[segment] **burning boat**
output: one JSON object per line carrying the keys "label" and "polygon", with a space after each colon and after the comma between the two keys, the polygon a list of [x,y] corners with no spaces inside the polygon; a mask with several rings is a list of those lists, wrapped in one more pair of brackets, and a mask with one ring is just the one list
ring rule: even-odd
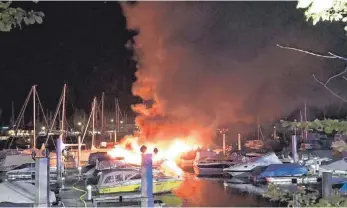
{"label": "burning boat", "polygon": [[183,154],[179,159],[178,161],[178,165],[182,168],[189,168],[193,167],[193,165],[196,155],[197,151],[193,150]]}
{"label": "burning boat", "polygon": [[[141,178],[140,169],[135,169],[130,168],[126,169],[119,169],[104,171],[101,174],[97,186],[97,190],[99,194],[123,193],[130,192],[139,192],[141,189]],[[155,194],[168,193],[179,187],[183,183],[183,179],[180,177],[172,177],[166,176],[160,172],[153,174],[153,193]]]}

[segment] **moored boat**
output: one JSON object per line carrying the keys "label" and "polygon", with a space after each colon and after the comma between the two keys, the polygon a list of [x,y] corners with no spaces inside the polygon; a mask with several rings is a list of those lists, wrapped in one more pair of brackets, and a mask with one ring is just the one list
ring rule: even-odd
{"label": "moored boat", "polygon": [[[99,194],[123,193],[130,192],[139,192],[141,189],[141,177],[140,170],[134,169],[128,168],[130,169],[119,169],[103,171],[100,176],[98,184],[96,186]],[[155,194],[168,193],[179,187],[183,183],[183,179],[180,177],[170,177],[166,176],[161,173],[153,173],[153,193]]]}
{"label": "moored boat", "polygon": [[223,169],[223,172],[228,175],[230,175],[234,177],[249,177],[253,171],[259,168],[271,165],[272,164],[282,164],[282,163],[279,159],[275,154],[275,153],[272,152],[261,156],[253,158],[250,158],[248,162],[242,162],[234,165],[227,168]]}

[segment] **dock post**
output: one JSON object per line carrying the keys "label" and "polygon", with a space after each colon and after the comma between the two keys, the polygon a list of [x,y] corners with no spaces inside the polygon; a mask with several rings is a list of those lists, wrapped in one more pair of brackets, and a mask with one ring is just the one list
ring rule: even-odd
{"label": "dock post", "polygon": [[81,168],[81,136],[78,136],[78,159],[77,166],[79,171],[79,175],[81,175],[81,170],[80,172]]}
{"label": "dock post", "polygon": [[322,177],[322,196],[323,198],[327,198],[331,196],[332,192],[332,173],[330,172],[323,172]]}
{"label": "dock post", "polygon": [[297,137],[296,135],[292,135],[292,156],[294,163],[297,163],[298,161],[297,144]]}
{"label": "dock post", "polygon": [[92,189],[91,185],[89,185],[85,188],[87,188],[87,199],[88,201],[92,200]]}
{"label": "dock post", "polygon": [[241,135],[239,132],[238,137],[238,150],[241,151]]}
{"label": "dock post", "polygon": [[313,175],[316,175],[317,174],[318,166],[317,158],[314,158],[314,160],[313,165],[314,163],[313,168]]}
{"label": "dock post", "polygon": [[48,166],[48,161],[49,161],[47,157],[36,157],[35,160],[35,185],[36,189],[35,198],[35,207],[48,207],[50,206],[49,199],[49,189],[48,191],[49,185],[48,187],[49,181],[49,174],[47,166]]}
{"label": "dock post", "polygon": [[152,167],[153,169],[152,162],[152,154],[144,154],[144,151],[142,154],[141,173],[141,207],[154,207],[153,187],[153,173]]}
{"label": "dock post", "polygon": [[50,205],[50,153],[48,149],[44,149],[46,150],[44,151],[45,155],[44,155],[47,160],[47,204]]}
{"label": "dock post", "polygon": [[62,168],[61,166],[62,156],[62,139],[60,135],[57,139],[56,152],[56,160],[57,176],[57,184],[60,189],[61,182],[62,172],[62,170],[61,172]]}

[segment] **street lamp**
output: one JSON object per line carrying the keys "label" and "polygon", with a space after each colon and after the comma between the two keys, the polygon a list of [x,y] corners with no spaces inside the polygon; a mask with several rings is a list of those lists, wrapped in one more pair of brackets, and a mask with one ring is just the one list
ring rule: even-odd
{"label": "street lamp", "polygon": [[78,126],[81,126],[83,124],[80,122],[78,122]]}
{"label": "street lamp", "polygon": [[114,119],[111,119],[110,122],[113,123],[114,121]]}
{"label": "street lamp", "polygon": [[41,129],[43,131],[45,131],[46,127],[42,126]]}

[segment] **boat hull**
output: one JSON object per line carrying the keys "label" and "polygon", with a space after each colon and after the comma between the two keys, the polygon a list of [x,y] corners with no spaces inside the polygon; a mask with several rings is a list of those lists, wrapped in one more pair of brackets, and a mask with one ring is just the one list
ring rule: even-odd
{"label": "boat hull", "polygon": [[216,176],[223,175],[223,168],[200,168],[194,165],[194,173],[198,176]]}
{"label": "boat hull", "polygon": [[233,177],[246,178],[250,177],[252,173],[253,169],[252,170],[246,171],[226,171],[228,172],[224,171],[225,176],[226,175],[229,175]]}
{"label": "boat hull", "polygon": [[[158,194],[172,192],[173,190],[178,188],[184,182],[181,180],[172,180],[162,181],[158,180],[160,181],[154,181],[153,184],[153,192],[154,194]],[[99,188],[98,193],[99,191],[99,194],[121,193],[132,192],[136,192],[140,191],[141,187],[141,183],[137,183],[133,184],[120,184],[116,186],[112,187]]]}

